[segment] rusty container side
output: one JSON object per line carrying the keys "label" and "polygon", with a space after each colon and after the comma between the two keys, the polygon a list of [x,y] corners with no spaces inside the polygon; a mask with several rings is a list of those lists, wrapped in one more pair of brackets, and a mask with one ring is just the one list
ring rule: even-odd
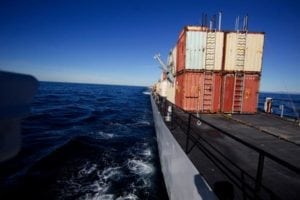
{"label": "rusty container side", "polygon": [[[260,80],[260,73],[245,73],[244,76],[244,85],[242,95],[242,108],[240,112],[243,113],[253,113],[257,112],[257,107],[259,90]],[[228,113],[232,113],[234,112],[233,107],[234,89],[235,79],[236,78],[234,73],[228,73],[223,76],[222,85],[221,108],[221,112]]]}
{"label": "rusty container side", "polygon": [[231,113],[232,111],[232,107],[234,91],[234,82],[235,78],[234,74],[225,74],[223,77],[222,83],[222,87],[223,93],[221,97],[221,112],[227,113]]}
{"label": "rusty container side", "polygon": [[221,98],[221,94],[222,80],[222,75],[219,73],[215,73],[214,76],[214,84],[213,88],[214,92],[213,101],[213,106],[211,111],[212,113],[216,113],[220,111],[220,107],[221,101],[220,103]]}
{"label": "rusty container side", "polygon": [[200,84],[202,73],[194,72],[187,72],[183,74],[184,78],[184,90],[183,109],[194,112],[198,110],[199,108],[200,103],[201,99],[199,95]]}
{"label": "rusty container side", "polygon": [[184,81],[184,75],[182,74],[177,76],[176,75],[175,88],[175,103],[178,107],[183,108],[183,103],[184,95],[183,96],[184,92],[183,91],[184,87],[183,89],[184,83],[183,85]]}
{"label": "rusty container side", "polygon": [[[204,96],[203,89],[204,72],[190,72],[186,71],[176,76],[175,104],[183,109],[187,111],[196,112],[202,112],[203,106],[203,100]],[[220,111],[220,101],[221,93],[222,75],[219,73],[213,73],[213,93],[211,101],[212,101],[212,105],[208,112],[215,113]]]}
{"label": "rusty container side", "polygon": [[259,91],[260,75],[258,74],[247,74],[245,75],[244,90],[243,100],[242,111],[244,113],[253,113],[257,112],[257,107]]}
{"label": "rusty container side", "polygon": [[184,69],[185,67],[185,60],[186,44],[186,33],[184,30],[180,35],[179,39],[178,39],[176,51],[177,51],[176,53],[177,57],[176,62],[176,72],[178,72]]}

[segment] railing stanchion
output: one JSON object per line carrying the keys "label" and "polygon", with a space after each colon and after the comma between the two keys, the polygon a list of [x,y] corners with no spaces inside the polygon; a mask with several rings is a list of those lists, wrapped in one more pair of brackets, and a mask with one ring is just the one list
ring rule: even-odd
{"label": "railing stanchion", "polygon": [[257,170],[256,180],[255,185],[255,190],[257,196],[259,192],[261,187],[262,181],[262,177],[264,165],[264,156],[262,152],[259,153],[259,158]]}
{"label": "railing stanchion", "polygon": [[172,103],[171,106],[171,127],[174,128],[174,108]]}
{"label": "railing stanchion", "polygon": [[245,182],[245,178],[244,173],[245,172],[241,171],[241,180],[242,188],[243,200],[246,200],[247,199],[246,195]]}
{"label": "railing stanchion", "polygon": [[188,148],[189,144],[190,134],[191,122],[191,118],[192,114],[190,112],[188,115],[188,125],[186,135],[186,154],[188,152]]}

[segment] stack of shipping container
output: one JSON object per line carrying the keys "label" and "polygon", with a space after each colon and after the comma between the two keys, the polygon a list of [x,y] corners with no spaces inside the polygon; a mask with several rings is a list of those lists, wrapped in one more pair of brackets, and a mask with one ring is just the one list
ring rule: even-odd
{"label": "stack of shipping container", "polygon": [[212,30],[207,27],[199,26],[187,26],[181,31],[177,44],[171,52],[173,60],[175,80],[171,93],[175,93],[175,104],[185,110],[195,112],[215,113],[219,112],[230,113],[252,113],[256,112],[257,106],[260,78],[262,66],[262,61],[264,37],[264,33],[256,33],[245,31],[222,31]]}

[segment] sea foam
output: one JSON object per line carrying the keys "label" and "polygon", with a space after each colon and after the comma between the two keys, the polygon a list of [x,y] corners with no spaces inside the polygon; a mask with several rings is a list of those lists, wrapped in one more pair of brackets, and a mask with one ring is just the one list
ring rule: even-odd
{"label": "sea foam", "polygon": [[144,175],[151,174],[153,171],[153,166],[151,164],[141,161],[143,160],[139,160],[131,159],[133,160],[129,160],[127,163],[128,168],[134,173],[140,175]]}

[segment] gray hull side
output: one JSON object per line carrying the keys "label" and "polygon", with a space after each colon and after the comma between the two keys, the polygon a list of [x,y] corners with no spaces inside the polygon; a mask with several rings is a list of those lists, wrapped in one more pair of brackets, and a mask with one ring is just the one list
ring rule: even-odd
{"label": "gray hull side", "polygon": [[164,122],[151,95],[151,103],[152,107],[158,146],[159,153],[162,171],[167,190],[168,195],[171,200],[190,200],[213,199],[217,199],[211,189],[195,167],[186,155],[173,136],[170,131],[167,127]]}

